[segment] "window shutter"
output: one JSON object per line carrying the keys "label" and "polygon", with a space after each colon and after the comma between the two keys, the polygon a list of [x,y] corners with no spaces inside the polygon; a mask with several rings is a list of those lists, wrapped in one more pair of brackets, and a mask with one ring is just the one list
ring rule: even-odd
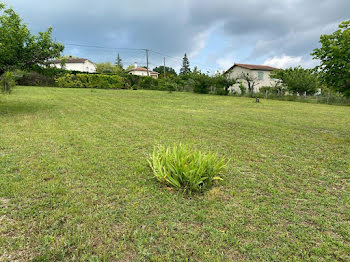
{"label": "window shutter", "polygon": [[263,80],[264,76],[264,72],[258,72],[258,80]]}

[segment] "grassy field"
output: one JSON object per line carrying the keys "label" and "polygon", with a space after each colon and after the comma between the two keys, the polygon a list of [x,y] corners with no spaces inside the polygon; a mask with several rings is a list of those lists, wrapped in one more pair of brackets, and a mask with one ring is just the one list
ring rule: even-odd
{"label": "grassy field", "polygon": [[[273,260],[350,261],[350,107],[346,107],[265,100],[256,104],[252,99],[154,91],[130,91],[17,87],[12,95],[0,95],[0,261],[184,261]],[[182,142],[204,150],[211,150],[231,160],[221,182],[204,194],[184,195],[158,183],[153,177],[146,160],[156,144],[169,144]]]}

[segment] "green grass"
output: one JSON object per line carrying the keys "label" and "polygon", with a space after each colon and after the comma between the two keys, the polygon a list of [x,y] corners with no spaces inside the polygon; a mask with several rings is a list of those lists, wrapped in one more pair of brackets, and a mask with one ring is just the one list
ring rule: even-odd
{"label": "green grass", "polygon": [[[152,91],[131,91],[17,87],[12,94],[0,96],[0,261],[184,261],[273,260],[350,261],[350,107],[335,106],[266,100],[255,104],[253,99]],[[184,195],[161,184],[153,178],[147,160],[156,144],[172,144],[180,142],[191,145],[203,151],[213,151],[230,161],[219,185],[202,194]]]}

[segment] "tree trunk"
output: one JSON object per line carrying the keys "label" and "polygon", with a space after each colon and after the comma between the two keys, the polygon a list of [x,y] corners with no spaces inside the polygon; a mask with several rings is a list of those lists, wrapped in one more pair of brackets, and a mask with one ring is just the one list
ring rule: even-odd
{"label": "tree trunk", "polygon": [[248,83],[249,88],[250,92],[251,99],[252,97],[253,99],[254,89],[253,90],[254,87],[255,86],[250,83]]}

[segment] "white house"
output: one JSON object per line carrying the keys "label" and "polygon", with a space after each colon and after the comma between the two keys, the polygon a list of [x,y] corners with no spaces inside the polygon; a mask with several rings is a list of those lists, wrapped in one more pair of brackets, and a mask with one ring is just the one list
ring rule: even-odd
{"label": "white house", "polygon": [[75,58],[71,56],[67,58],[50,61],[50,65],[51,67],[55,67],[61,69],[61,68],[66,70],[83,72],[94,73],[96,72],[96,66],[94,63],[87,59],[83,58]]}
{"label": "white house", "polygon": [[277,70],[279,68],[276,68],[264,65],[239,64],[238,64],[235,63],[233,66],[228,69],[225,73],[230,79],[235,79],[238,83],[234,85],[230,88],[231,91],[235,91],[240,93],[239,82],[243,84],[248,89],[248,82],[242,78],[242,74],[247,75],[254,81],[254,92],[258,92],[261,87],[266,86],[273,86],[277,83],[275,79],[270,78],[270,74],[273,70]]}
{"label": "white house", "polygon": [[[135,64],[134,68],[128,70],[128,73],[134,75],[143,76],[147,76],[147,69],[142,67],[138,67],[136,63]],[[159,73],[149,70],[149,76],[151,76],[153,78],[158,79],[158,77]]]}

